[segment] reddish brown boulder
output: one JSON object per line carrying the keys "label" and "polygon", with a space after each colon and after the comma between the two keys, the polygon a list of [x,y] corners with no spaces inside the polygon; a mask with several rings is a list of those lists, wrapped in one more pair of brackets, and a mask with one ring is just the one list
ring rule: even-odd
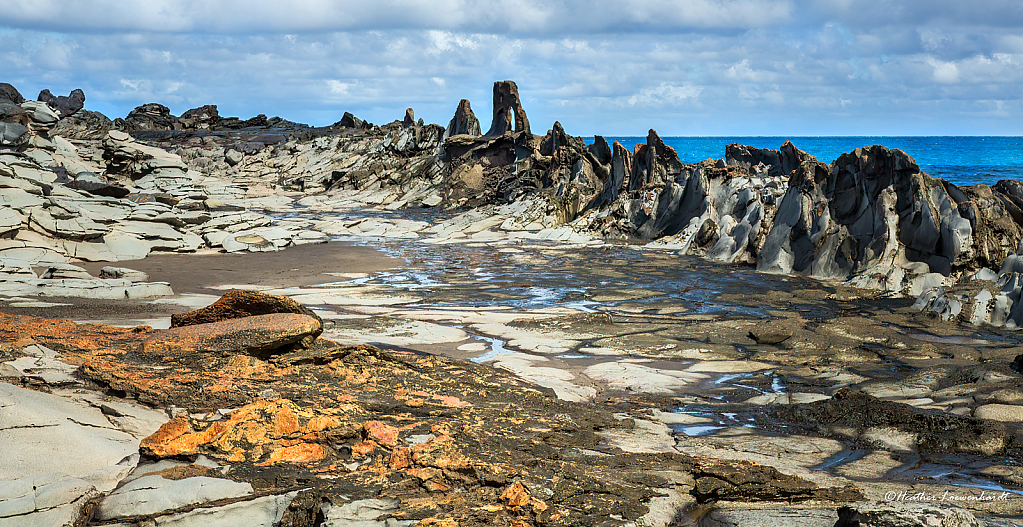
{"label": "reddish brown boulder", "polygon": [[318,315],[307,307],[288,297],[272,295],[250,290],[231,290],[211,305],[188,313],[176,314],[171,315],[171,327],[178,327],[215,322],[238,318],[277,313],[292,313],[305,315],[316,320],[317,326],[303,346],[308,346],[322,331],[322,321]]}
{"label": "reddish brown boulder", "polygon": [[142,350],[144,354],[169,356],[174,357],[199,353],[234,353],[264,356],[292,350],[296,344],[310,337],[323,328],[320,321],[304,314],[288,313],[272,313],[181,327],[177,327],[155,332],[143,341]]}

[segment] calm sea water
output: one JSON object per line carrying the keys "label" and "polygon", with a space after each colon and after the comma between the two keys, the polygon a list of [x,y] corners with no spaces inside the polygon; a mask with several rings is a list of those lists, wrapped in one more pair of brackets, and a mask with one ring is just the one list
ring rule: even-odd
{"label": "calm sea water", "polygon": [[[935,136],[921,137],[897,136],[851,137],[663,137],[664,142],[676,149],[681,160],[686,163],[694,163],[710,158],[723,158],[726,144],[739,143],[756,147],[777,149],[787,140],[791,140],[795,146],[815,156],[821,162],[830,163],[844,153],[866,145],[880,144],[890,148],[901,149],[914,158],[923,171],[932,176],[943,178],[958,185],[969,185],[980,183],[991,185],[1002,179],[1023,180],[1023,137],[990,136],[940,137]],[[630,150],[638,143],[645,142],[646,137],[606,137],[609,144],[616,140]]]}

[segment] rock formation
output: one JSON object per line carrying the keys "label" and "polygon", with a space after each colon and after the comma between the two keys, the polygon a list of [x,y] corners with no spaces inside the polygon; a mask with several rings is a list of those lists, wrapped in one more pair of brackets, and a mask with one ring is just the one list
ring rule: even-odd
{"label": "rock formation", "polygon": [[487,133],[487,137],[499,136],[508,132],[530,134],[530,127],[525,111],[522,107],[517,87],[513,81],[500,81],[494,83],[493,94],[493,119],[491,127]]}
{"label": "rock formation", "polygon": [[171,114],[169,108],[157,103],[147,103],[133,109],[123,120],[119,119],[114,120],[115,124],[119,130],[130,131],[161,130],[176,130],[183,129],[183,127],[176,117]]}
{"label": "rock formation", "polygon": [[464,135],[477,136],[481,135],[481,130],[479,122],[473,112],[469,101],[463,98],[459,103],[455,112],[445,131],[444,139],[456,135]]}
{"label": "rock formation", "polygon": [[67,96],[53,96],[48,89],[44,89],[40,93],[37,100],[46,104],[59,115],[62,119],[72,116],[84,107],[85,100],[85,93],[80,89],[75,89]]}
{"label": "rock formation", "polygon": [[178,119],[184,128],[191,129],[212,129],[217,128],[220,123],[221,119],[216,105],[205,105],[200,107],[189,110],[182,114]]}
{"label": "rock formation", "polygon": [[[484,136],[467,100],[461,100],[447,128],[419,123],[409,108],[403,120],[377,127],[348,113],[331,127],[315,128],[261,115],[247,121],[220,117],[215,105],[201,106],[175,118],[162,104],[144,104],[114,123],[86,110],[60,117],[44,103],[23,100],[12,86],[3,86],[0,108],[0,142],[9,149],[46,153],[18,159],[21,172],[51,171],[37,180],[46,185],[58,184],[92,197],[122,198],[128,193],[164,193],[199,196],[204,191],[193,186],[196,177],[229,177],[253,187],[304,192],[359,193],[360,199],[389,208],[422,206],[458,209],[523,202],[531,217],[509,226],[572,224],[573,231],[606,239],[643,242],[725,262],[745,262],[763,271],[803,275],[914,296],[937,287],[961,283],[981,269],[1000,269],[1023,235],[1023,186],[1017,181],[963,188],[926,176],[906,153],[878,146],[864,147],[825,165],[788,142],[776,150],[728,144],[724,159],[686,165],[654,130],[631,151],[596,136],[591,146],[568,134],[558,121],[543,137],[532,134],[514,82],[494,83],[494,122]],[[267,230],[261,219],[243,232],[227,234],[223,222],[197,223],[197,218],[168,224],[198,236],[145,233],[134,227],[127,231],[150,240],[176,239],[154,247],[186,250],[202,245],[252,251],[273,250],[306,239]],[[77,244],[95,244],[113,234],[82,219],[72,206],[44,207],[26,217],[26,225]],[[175,207],[240,214],[229,195],[189,200]],[[5,235],[17,237],[15,214],[23,214],[23,198],[3,214]],[[49,139],[59,134],[78,141],[104,139],[90,150]],[[1007,313],[967,316],[971,320],[1011,320]],[[961,298],[930,305],[939,311],[965,302]],[[1010,279],[989,287],[992,298]],[[1003,305],[1015,302],[1007,291]],[[143,141],[117,130],[119,126]],[[44,186],[38,195],[50,198]]]}
{"label": "rock formation", "polygon": [[20,104],[26,100],[23,97],[15,87],[8,83],[0,83],[0,102],[9,102],[15,104]]}

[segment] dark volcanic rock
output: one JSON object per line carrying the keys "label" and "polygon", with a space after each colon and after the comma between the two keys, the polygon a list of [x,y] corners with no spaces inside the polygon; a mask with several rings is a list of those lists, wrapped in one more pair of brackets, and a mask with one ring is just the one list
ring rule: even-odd
{"label": "dark volcanic rock", "polygon": [[930,272],[957,276],[982,267],[996,267],[1015,247],[1023,230],[1014,221],[1004,202],[983,189],[965,190],[926,175],[905,152],[875,145],[842,155],[830,167],[813,161],[804,161],[794,173],[757,265],[758,270],[783,273],[793,272],[820,278],[845,280],[854,276],[875,277],[888,290],[908,292],[910,275]]}
{"label": "dark volcanic rock", "polygon": [[6,102],[0,99],[0,122],[15,122],[23,125],[27,125],[29,120],[26,110],[19,105],[11,102]]}
{"label": "dark volcanic rock", "polygon": [[772,345],[777,345],[792,337],[793,333],[791,329],[768,324],[764,325],[760,325],[750,330],[749,337],[759,344]]}
{"label": "dark volcanic rock", "polygon": [[670,182],[674,182],[682,171],[683,165],[679,159],[676,150],[664,143],[654,129],[649,130],[646,145],[639,144],[633,158],[633,168],[628,187],[630,191],[640,190],[651,187],[661,187]]}
{"label": "dark volcanic rock", "polygon": [[171,114],[169,108],[157,103],[148,103],[137,107],[132,110],[124,120],[115,120],[115,124],[119,125],[118,128],[127,131],[166,130],[181,130],[183,127],[176,117]]}
{"label": "dark volcanic rock", "polygon": [[332,125],[333,128],[352,129],[365,129],[372,128],[372,124],[359,119],[349,112],[345,112],[341,120]]}
{"label": "dark volcanic rock", "polygon": [[485,136],[498,136],[511,131],[518,133],[531,134],[529,124],[525,111],[522,107],[517,87],[513,81],[508,80],[495,82],[493,90],[494,95],[493,116],[492,126]]}
{"label": "dark volcanic rock", "polygon": [[221,119],[216,105],[206,105],[189,110],[182,114],[178,119],[185,128],[190,129],[213,129],[217,128]]}
{"label": "dark volcanic rock", "polygon": [[405,113],[405,115],[402,124],[403,128],[411,128],[416,126],[416,121],[414,116],[414,112],[412,108],[408,108]]}
{"label": "dark volcanic rock", "polygon": [[52,109],[57,112],[62,119],[73,115],[83,108],[86,98],[84,92],[80,89],[76,89],[71,92],[69,96],[53,96],[48,89],[43,89],[36,100],[46,103]]}
{"label": "dark volcanic rock", "polygon": [[114,126],[114,122],[101,113],[82,109],[70,116],[61,118],[51,132],[51,135],[60,136],[69,139],[90,140],[102,139]]}
{"label": "dark volcanic rock", "polygon": [[481,129],[480,124],[473,112],[469,101],[463,98],[459,103],[455,112],[445,131],[445,138],[456,135],[466,135],[477,136],[481,135]]}
{"label": "dark volcanic rock", "polygon": [[770,177],[787,176],[795,170],[804,162],[817,160],[813,156],[796,148],[790,141],[786,141],[778,150],[763,149],[737,144],[730,144],[726,146],[725,160],[728,165],[739,166],[751,172],[755,172],[758,166],[763,165],[767,168],[766,176]]}
{"label": "dark volcanic rock", "polygon": [[599,135],[594,135],[594,143],[588,146],[588,150],[594,155],[599,163],[605,165],[610,163],[613,155],[612,151],[605,138]]}
{"label": "dark volcanic rock", "polygon": [[857,390],[842,388],[831,399],[805,404],[798,404],[780,408],[773,411],[775,417],[803,426],[816,426],[818,432],[845,437],[836,431],[854,429],[861,433],[869,429],[894,429],[916,435],[916,449],[921,452],[969,453],[987,455],[994,455],[1023,447],[1018,438],[1010,434],[1003,423],[929,410],[922,410],[906,404],[881,400]]}
{"label": "dark volcanic rock", "polygon": [[0,102],[8,101],[14,104],[19,104],[25,101],[25,100],[15,87],[8,83],[0,83]]}
{"label": "dark volcanic rock", "polygon": [[29,131],[27,127],[17,122],[0,122],[0,145],[7,146],[16,146],[21,145],[27,142],[29,135]]}

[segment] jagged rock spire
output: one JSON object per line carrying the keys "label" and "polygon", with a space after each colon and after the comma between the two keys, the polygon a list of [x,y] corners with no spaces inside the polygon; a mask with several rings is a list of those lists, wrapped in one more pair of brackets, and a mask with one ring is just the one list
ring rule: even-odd
{"label": "jagged rock spire", "polygon": [[471,109],[470,102],[463,98],[459,103],[455,113],[448,125],[444,136],[450,136],[466,134],[466,135],[477,136],[481,135],[481,128],[478,120]]}
{"label": "jagged rock spire", "polygon": [[[493,90],[493,118],[492,125],[486,136],[498,136],[510,131],[531,133],[526,113],[521,106],[517,85],[511,80],[495,82]],[[514,118],[514,129],[511,125]]]}

